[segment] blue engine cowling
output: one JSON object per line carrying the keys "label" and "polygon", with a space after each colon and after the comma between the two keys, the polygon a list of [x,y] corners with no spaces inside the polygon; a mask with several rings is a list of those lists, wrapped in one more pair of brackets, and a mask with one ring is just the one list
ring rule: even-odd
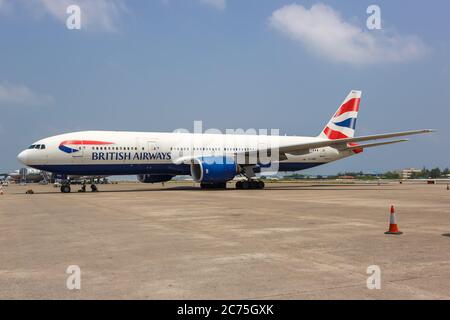
{"label": "blue engine cowling", "polygon": [[235,177],[238,172],[239,168],[237,164],[233,158],[224,156],[209,156],[207,157],[203,157],[197,158],[192,160],[190,169],[192,178],[197,182],[212,183],[216,183],[225,182],[231,180]]}
{"label": "blue engine cowling", "polygon": [[145,174],[141,174],[137,176],[139,181],[143,183],[152,183],[165,182],[171,180],[173,177],[173,175],[159,175]]}

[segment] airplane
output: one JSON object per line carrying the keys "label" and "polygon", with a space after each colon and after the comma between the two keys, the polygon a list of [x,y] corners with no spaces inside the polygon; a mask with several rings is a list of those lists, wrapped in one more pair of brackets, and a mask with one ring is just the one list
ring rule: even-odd
{"label": "airplane", "polygon": [[[264,181],[256,179],[256,174],[269,167],[271,172],[274,167],[279,171],[297,171],[314,167],[361,153],[367,148],[408,141],[404,139],[358,144],[362,142],[433,132],[429,129],[408,131],[354,137],[355,129],[362,91],[351,90],[319,135],[314,137],[267,135],[189,133],[177,132],[168,133],[158,132],[90,131],[73,132],[49,137],[35,142],[27,149],[19,153],[18,158],[21,162],[31,167],[65,177],[61,186],[61,192],[66,193],[70,192],[70,175],[100,176],[105,175],[137,175],[139,181],[145,183],[166,182],[178,175],[190,175],[204,189],[215,188],[226,189],[226,183],[232,180],[238,175],[245,177],[245,181],[236,181],[236,189],[264,189]],[[96,185],[91,185],[92,191],[97,191]]]}
{"label": "airplane", "polygon": [[1,176],[5,176],[6,178],[15,182],[21,182],[19,181],[28,182],[40,182],[46,180],[48,180],[48,177],[46,173],[41,170],[30,168],[21,168],[9,173],[3,174],[1,174]]}

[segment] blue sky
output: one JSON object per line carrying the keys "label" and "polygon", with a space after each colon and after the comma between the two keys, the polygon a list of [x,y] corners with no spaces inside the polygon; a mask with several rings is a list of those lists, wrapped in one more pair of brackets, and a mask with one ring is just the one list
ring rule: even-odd
{"label": "blue sky", "polygon": [[[192,129],[194,120],[203,120],[205,128],[279,128],[282,134],[315,136],[319,133],[350,89],[362,90],[363,94],[357,126],[357,135],[425,128],[433,128],[439,131],[431,135],[415,136],[407,143],[367,150],[361,155],[315,169],[314,173],[329,173],[346,170],[380,171],[408,167],[449,166],[450,152],[450,105],[450,44],[448,34],[450,5],[448,1],[345,1],[215,0],[180,0],[128,1],[46,0],[24,1],[0,0],[0,135],[0,172],[21,167],[16,158],[17,153],[35,140],[60,133],[81,130],[172,131],[177,128]],[[78,3],[82,11],[82,30],[67,30],[65,6]],[[382,30],[366,29],[367,7],[375,3],[381,8]]]}

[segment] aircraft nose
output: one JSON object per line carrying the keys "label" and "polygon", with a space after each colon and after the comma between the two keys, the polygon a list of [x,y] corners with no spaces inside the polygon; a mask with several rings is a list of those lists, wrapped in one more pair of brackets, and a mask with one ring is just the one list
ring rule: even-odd
{"label": "aircraft nose", "polygon": [[25,151],[20,152],[17,157],[19,161],[26,165],[27,159],[27,150],[23,150]]}

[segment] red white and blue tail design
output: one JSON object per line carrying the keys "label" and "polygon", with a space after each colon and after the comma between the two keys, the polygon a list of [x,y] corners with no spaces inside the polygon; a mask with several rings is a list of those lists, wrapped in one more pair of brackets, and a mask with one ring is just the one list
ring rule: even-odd
{"label": "red white and blue tail design", "polygon": [[321,138],[333,140],[337,139],[350,138],[354,137],[356,122],[359,109],[360,100],[361,96],[361,91],[352,90],[347,96],[341,105],[325,127],[319,136]]}

